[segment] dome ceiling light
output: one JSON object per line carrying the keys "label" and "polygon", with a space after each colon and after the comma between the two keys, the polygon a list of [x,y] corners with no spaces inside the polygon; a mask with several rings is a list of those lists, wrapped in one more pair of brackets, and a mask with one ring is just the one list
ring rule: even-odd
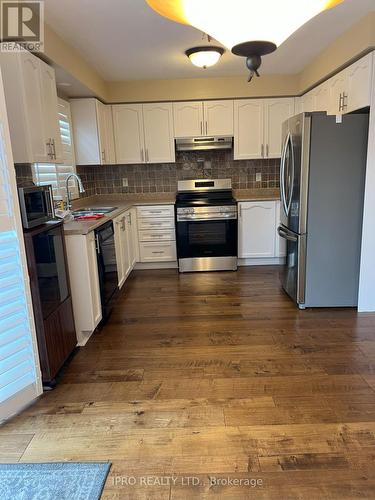
{"label": "dome ceiling light", "polygon": [[261,57],[272,52],[291,35],[303,25],[318,14],[343,2],[345,0],[232,0],[228,3],[228,0],[145,0],[150,7],[164,17],[180,23],[190,25],[208,34],[228,48],[236,55],[246,57],[246,64],[250,72],[249,82],[255,74],[259,77],[258,70],[261,64]]}
{"label": "dome ceiling light", "polygon": [[186,50],[185,54],[195,66],[206,69],[206,68],[214,65],[217,63],[224,52],[223,48],[215,46],[199,46],[201,47],[196,47]]}

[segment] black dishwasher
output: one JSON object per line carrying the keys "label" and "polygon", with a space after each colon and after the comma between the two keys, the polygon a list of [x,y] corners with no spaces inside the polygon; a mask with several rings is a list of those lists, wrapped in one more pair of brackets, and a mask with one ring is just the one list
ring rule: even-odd
{"label": "black dishwasher", "polygon": [[111,311],[110,302],[113,296],[118,289],[118,276],[116,259],[114,231],[113,222],[109,221],[95,230],[96,247],[100,288],[103,320],[105,322],[108,318]]}

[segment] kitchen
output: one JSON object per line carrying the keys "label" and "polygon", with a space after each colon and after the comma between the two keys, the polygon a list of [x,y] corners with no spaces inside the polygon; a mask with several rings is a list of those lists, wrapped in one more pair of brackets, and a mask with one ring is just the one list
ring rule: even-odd
{"label": "kitchen", "polygon": [[[281,416],[277,401],[295,394],[276,384],[267,400],[267,378],[284,378],[308,390],[309,384],[339,384],[332,397],[347,391],[360,399],[357,415],[370,422],[361,405],[374,394],[371,351],[375,304],[372,284],[372,210],[374,51],[367,37],[374,23],[370,1],[359,8],[350,2],[338,8],[349,25],[310,58],[310,65],[293,79],[291,75],[275,78],[270,72],[250,61],[251,83],[244,73],[235,80],[214,72],[203,85],[202,66],[192,79],[192,66],[186,55],[178,78],[156,82],[161,70],[153,68],[155,79],[147,81],[138,65],[138,80],[108,82],[105,92],[82,58],[79,65],[66,59],[71,50],[60,35],[64,23],[54,2],[45,2],[50,25],[45,27],[46,51],[43,57],[24,50],[0,52],[0,60],[10,135],[7,156],[11,155],[19,200],[25,250],[22,259],[30,281],[29,309],[34,367],[25,367],[25,380],[35,380],[30,391],[3,410],[7,418],[22,412],[5,424],[3,436],[11,441],[18,434],[16,422],[28,429],[28,419],[59,404],[78,412],[78,430],[91,407],[105,418],[119,419],[114,431],[132,434],[133,427],[146,425],[144,433],[158,428],[157,420],[168,418],[168,405],[174,401],[182,420],[193,418],[186,428],[200,428],[194,408],[179,408],[180,401],[202,401],[204,436],[212,426],[222,427],[215,414],[227,414],[229,430],[239,426],[298,424],[324,424],[324,414],[313,420]],[[43,445],[41,431],[31,432],[34,437],[15,458],[27,462],[81,460],[112,461],[111,477],[122,452],[108,453],[95,441],[92,455],[85,454],[80,447],[71,455],[62,442],[53,449]],[[234,465],[208,467],[213,455],[205,449],[202,467],[185,466],[170,450],[181,473],[236,473]],[[137,7],[129,0],[128,7],[173,30],[181,27],[161,17],[147,6]],[[355,427],[361,420],[343,415],[333,405],[328,411],[341,414],[329,422]],[[231,398],[227,384],[232,384],[234,402],[203,404],[204,398]],[[251,413],[263,390],[262,418],[252,420]],[[265,458],[258,454],[262,466],[247,471],[269,478]],[[132,425],[121,420],[133,415],[132,400],[141,407]],[[362,32],[361,47],[347,49],[348,42]],[[185,424],[172,420],[178,441]],[[21,411],[44,390],[44,394],[34,407]],[[219,64],[232,64],[223,48]],[[317,337],[329,359],[318,356]],[[324,348],[323,329],[332,339]],[[150,463],[145,472],[161,472]],[[202,43],[212,48],[210,36]],[[358,23],[351,21],[358,8]],[[15,370],[13,385],[20,380]],[[189,26],[188,37],[197,32]],[[298,350],[305,360],[294,357]],[[276,494],[270,485],[269,498]],[[144,423],[143,413],[152,420]]]}

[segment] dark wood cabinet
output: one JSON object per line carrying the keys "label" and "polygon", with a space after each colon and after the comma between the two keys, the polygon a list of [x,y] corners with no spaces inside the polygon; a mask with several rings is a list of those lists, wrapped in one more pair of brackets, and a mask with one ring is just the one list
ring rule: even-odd
{"label": "dark wood cabinet", "polygon": [[64,238],[63,225],[61,221],[52,221],[41,226],[24,232],[25,242],[35,321],[43,383],[47,385],[53,383],[56,376],[62,366],[76,346],[77,342],[74,321]]}

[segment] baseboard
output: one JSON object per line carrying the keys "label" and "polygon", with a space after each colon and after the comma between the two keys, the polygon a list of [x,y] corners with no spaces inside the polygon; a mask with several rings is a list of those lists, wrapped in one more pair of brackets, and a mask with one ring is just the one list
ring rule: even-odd
{"label": "baseboard", "polygon": [[285,263],[285,258],[281,257],[282,258],[252,258],[238,259],[238,266],[257,266],[276,265],[284,265]]}
{"label": "baseboard", "polygon": [[136,270],[147,270],[168,269],[177,269],[178,265],[177,261],[172,261],[174,262],[162,262],[142,263],[136,263],[135,267],[133,268]]}

